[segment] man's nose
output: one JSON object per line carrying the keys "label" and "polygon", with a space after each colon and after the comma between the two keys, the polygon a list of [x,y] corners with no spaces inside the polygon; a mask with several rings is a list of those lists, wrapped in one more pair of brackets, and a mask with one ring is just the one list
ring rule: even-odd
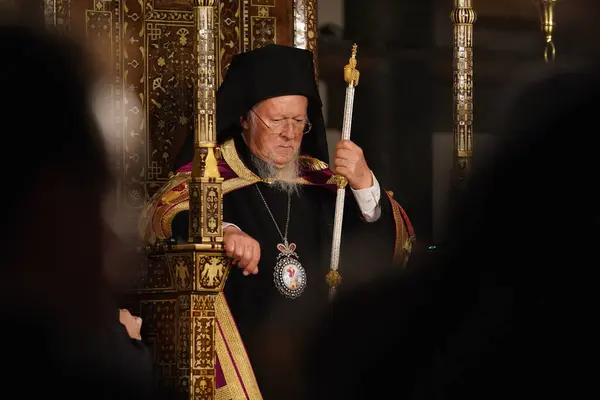
{"label": "man's nose", "polygon": [[280,135],[281,136],[287,139],[291,139],[295,138],[296,134],[294,130],[294,128],[293,123],[287,122],[289,123],[286,123]]}

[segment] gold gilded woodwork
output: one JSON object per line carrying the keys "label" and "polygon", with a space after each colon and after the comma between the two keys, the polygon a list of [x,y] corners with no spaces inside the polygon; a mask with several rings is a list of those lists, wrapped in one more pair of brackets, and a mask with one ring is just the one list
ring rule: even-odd
{"label": "gold gilded woodwork", "polygon": [[[194,53],[195,43],[193,6],[186,0],[86,0],[87,10],[78,3],[76,8],[67,0],[45,0],[47,18],[69,25],[69,19],[84,21],[88,40],[100,49],[101,61],[106,64],[109,77],[103,91],[107,104],[112,104],[114,143],[113,148],[119,156],[114,159],[121,179],[117,193],[119,206],[139,211],[166,182],[173,171],[174,158],[185,138],[192,131],[194,122]],[[271,42],[308,48],[316,52],[316,0],[269,0],[220,0],[215,18],[219,28],[217,47],[217,84],[221,83],[233,55]],[[300,14],[291,8],[292,4],[303,9]],[[290,32],[290,36],[276,34]],[[302,44],[296,40],[302,36]]]}
{"label": "gold gilded woodwork", "polygon": [[224,286],[226,277],[228,274],[230,263],[228,258],[224,255],[220,256],[215,256],[214,253],[197,257],[196,262],[196,269],[197,273],[196,282],[196,286],[200,290],[221,290]]}
{"label": "gold gilded woodwork", "polygon": [[[144,340],[153,350],[158,367],[161,382],[173,388],[190,399],[262,399],[248,358],[245,353],[240,337],[222,294],[207,295],[191,294],[174,294],[165,300],[163,293],[158,292],[153,296],[147,295],[133,307],[133,311],[144,318],[143,334]],[[230,384],[217,390],[213,378],[216,365],[215,353],[219,354],[219,358],[224,376]],[[173,251],[182,257],[194,258],[187,244]],[[238,379],[238,374],[245,388],[233,383]],[[169,256],[165,254],[160,257],[164,263]],[[248,396],[242,395],[245,389]],[[219,324],[218,330],[214,324]],[[228,339],[227,345],[224,338]]]}
{"label": "gold gilded woodwork", "polygon": [[[294,26],[294,46],[300,48],[307,49],[313,52],[316,58],[317,48],[317,0],[293,0],[294,18],[293,24]],[[318,80],[318,70],[315,63],[315,73]]]}
{"label": "gold gilded woodwork", "polygon": [[219,85],[233,56],[243,51],[243,38],[247,29],[244,28],[243,17],[243,4],[242,0],[221,0],[219,4],[219,42],[218,57],[219,63],[218,78]]}
{"label": "gold gilded woodwork", "polygon": [[[45,21],[47,26],[52,26],[58,29],[67,31],[70,29],[71,9],[70,0],[43,0],[44,13]],[[102,1],[98,2],[102,4]]]}
{"label": "gold gilded woodwork", "polygon": [[213,240],[221,241],[223,235],[222,224],[222,217],[223,213],[222,206],[222,198],[223,194],[222,187],[222,177],[220,183],[209,183],[210,179],[206,179],[207,181],[203,186],[203,192],[202,190],[204,208],[202,218],[204,242],[209,242]]}
{"label": "gold gilded woodwork", "polygon": [[174,275],[174,281],[176,290],[181,291],[187,291],[192,290],[194,283],[194,259],[188,255],[174,254],[167,257],[170,273]]}
{"label": "gold gilded woodwork", "polygon": [[[192,399],[214,399],[216,391],[216,363],[215,344],[216,326],[215,301],[218,294],[224,287],[229,270],[230,261],[222,252],[222,248],[213,249],[209,245],[173,245],[165,254],[152,256],[153,271],[158,272],[153,282],[146,277],[136,282],[136,292],[144,295],[140,298],[140,313],[145,322],[144,337],[152,343],[162,372],[161,379],[162,383],[178,388],[178,392],[188,393]],[[154,297],[164,297],[165,293],[169,295],[169,299],[159,299]]]}
{"label": "gold gilded woodwork", "polygon": [[185,329],[186,325],[184,316],[190,312],[185,313],[185,295],[182,300],[176,297],[171,299],[148,299],[140,301],[134,312],[143,316],[143,334],[144,342],[148,344],[153,351],[154,359],[159,369],[160,379],[175,387],[178,383],[180,372],[189,368],[186,364],[186,357],[179,351],[186,342],[185,337],[189,337],[189,328],[187,335]]}
{"label": "gold gilded woodwork", "polygon": [[165,262],[170,260],[157,257],[152,257],[147,262],[143,268],[139,268],[139,272],[134,282],[134,289],[138,294],[161,292],[175,292],[177,289],[176,279],[185,276],[183,269],[184,267],[190,273],[192,265],[186,264],[187,260],[173,260],[173,262]]}
{"label": "gold gilded woodwork", "polygon": [[[216,138],[216,91],[218,84],[218,41],[219,37],[218,0],[193,0],[194,10],[195,52],[195,101],[194,154],[191,173],[188,182],[190,191],[189,202],[189,242],[193,249],[188,257],[192,258],[194,277],[191,295],[192,329],[190,361],[191,380],[189,386],[189,397],[196,399],[214,399],[216,395],[216,339],[217,321],[215,311],[215,303],[216,295],[223,290],[231,265],[231,260],[226,254],[223,247],[222,208],[222,187],[223,179],[220,175],[215,154]],[[185,250],[190,246],[182,246],[171,250],[167,257]],[[208,245],[210,242],[211,248],[203,251],[196,246]]]}
{"label": "gold gilded woodwork", "polygon": [[145,76],[147,80],[145,87],[145,95],[141,94],[140,99],[147,98],[145,111],[146,117],[146,123],[144,127],[148,130],[148,134],[152,139],[148,149],[149,163],[146,167],[146,179],[149,181],[166,179],[170,170],[171,158],[170,153],[173,141],[182,135],[186,135],[193,127],[193,115],[194,111],[193,92],[194,61],[193,50],[193,26],[180,22],[176,24],[157,20],[147,21],[145,27],[146,33],[145,38],[146,67]]}
{"label": "gold gilded woodwork", "polygon": [[[117,18],[116,24],[117,34],[113,35],[113,44],[118,61],[114,89],[118,109],[115,114],[120,121],[118,129],[121,137],[122,156],[120,162],[121,179],[120,202],[125,207],[139,209],[170,175],[175,143],[191,131],[193,124],[193,76],[194,68],[193,45],[193,15],[188,4],[180,10],[164,9],[168,2],[158,1],[111,0],[113,16]],[[120,34],[123,38],[122,43],[114,43]]]}
{"label": "gold gilded woodwork", "polygon": [[210,244],[188,244],[184,245],[172,245],[165,249],[164,254],[159,254],[155,251],[149,262],[148,268],[143,268],[136,278],[134,288],[137,293],[179,292],[183,292],[192,290],[202,292],[218,292],[223,289],[228,273],[228,258],[221,254],[223,250],[222,245],[216,247]]}
{"label": "gold gilded woodwork", "polygon": [[317,50],[318,28],[318,22],[317,17],[318,5],[317,0],[306,0],[306,24],[307,28],[306,32],[307,40],[307,49],[313,52],[316,57]]}
{"label": "gold gilded woodwork", "polygon": [[473,25],[476,20],[476,14],[472,7],[472,0],[454,0],[455,7],[450,16],[453,25],[454,41],[454,73],[453,84],[454,106],[454,122],[453,126],[454,136],[454,158],[453,185],[454,189],[459,189],[465,183],[471,169],[473,140]]}
{"label": "gold gilded woodwork", "polygon": [[203,295],[191,294],[191,300],[192,306],[191,310],[192,330],[192,336],[191,340],[192,350],[191,377],[190,394],[193,399],[214,399],[216,390],[216,367],[215,334],[216,323],[215,314],[215,303],[216,295]]}
{"label": "gold gilded woodwork", "polygon": [[192,11],[192,1],[188,0],[154,0],[153,5],[154,9],[159,9],[170,10],[175,9],[188,10]]}
{"label": "gold gilded woodwork", "polygon": [[293,5],[294,3],[294,46],[299,48],[306,49],[309,47],[308,42],[309,35],[307,15],[308,9],[308,0],[294,0]]}
{"label": "gold gilded woodwork", "polygon": [[222,218],[222,185],[223,181],[218,170],[217,158],[215,154],[216,138],[216,95],[218,71],[216,63],[217,56],[218,26],[215,22],[219,1],[194,0],[196,43],[196,85],[196,119],[194,139],[195,154],[193,160],[189,186],[190,193],[189,202],[190,211],[189,216],[189,243],[218,243],[223,241]]}
{"label": "gold gilded woodwork", "polygon": [[277,42],[276,33],[276,17],[270,15],[270,9],[275,7],[275,0],[251,0],[251,5],[257,10],[255,15],[251,17],[251,24],[250,28],[251,32],[251,49],[257,49]]}
{"label": "gold gilded woodwork", "polygon": [[[215,96],[218,85],[217,78],[216,55],[217,51],[216,41],[218,37],[218,21],[215,25],[214,7],[210,6],[196,6],[196,17],[197,25],[195,30],[196,34],[196,59],[194,64],[196,69],[196,91],[195,95],[196,101],[196,133],[195,142],[196,148],[204,151],[198,159],[204,168],[195,172],[200,177],[218,177],[217,163],[213,153],[208,147],[213,147],[216,140],[216,111]],[[214,3],[207,1],[195,0],[196,3]]]}

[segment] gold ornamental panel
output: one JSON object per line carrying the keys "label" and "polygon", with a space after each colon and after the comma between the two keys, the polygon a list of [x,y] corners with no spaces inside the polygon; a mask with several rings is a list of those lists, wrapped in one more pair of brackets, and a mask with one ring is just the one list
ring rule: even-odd
{"label": "gold ornamental panel", "polygon": [[213,399],[215,395],[214,371],[216,367],[213,355],[215,342],[214,333],[214,313],[216,296],[191,294],[165,298],[156,297],[143,300],[135,306],[134,311],[144,317],[144,341],[152,348],[155,361],[159,369],[160,383],[165,387],[175,388],[176,393],[186,393],[192,395],[188,398],[199,399]]}
{"label": "gold ornamental panel", "polygon": [[139,270],[139,275],[135,278],[136,292],[149,294],[158,293],[178,293],[192,291],[210,293],[216,293],[223,290],[229,271],[229,260],[207,245],[187,244],[189,245],[175,245],[163,254],[157,254],[149,258],[148,266]]}
{"label": "gold ornamental panel", "polygon": [[[116,163],[120,174],[119,205],[139,210],[166,181],[173,170],[174,159],[187,136],[193,129],[194,117],[195,41],[193,8],[190,0],[44,0],[46,22],[83,37],[100,56],[109,76],[101,92],[107,104],[111,104],[111,112],[117,158]],[[316,0],[220,0],[218,12],[214,14],[219,30],[217,69],[220,83],[234,54],[273,43],[291,45],[316,51]]]}

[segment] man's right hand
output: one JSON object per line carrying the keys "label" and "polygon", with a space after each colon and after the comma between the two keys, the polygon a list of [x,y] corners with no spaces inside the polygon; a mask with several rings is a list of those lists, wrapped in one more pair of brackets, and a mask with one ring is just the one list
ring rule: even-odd
{"label": "man's right hand", "polygon": [[237,263],[238,267],[243,269],[243,275],[258,274],[258,265],[260,258],[260,244],[254,239],[234,226],[228,226],[223,230],[224,234],[224,245],[227,255],[233,259],[234,263]]}

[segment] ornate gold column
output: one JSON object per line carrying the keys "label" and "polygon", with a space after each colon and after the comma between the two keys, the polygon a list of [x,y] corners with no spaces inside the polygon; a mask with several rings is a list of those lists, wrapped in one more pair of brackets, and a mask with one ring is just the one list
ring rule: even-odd
{"label": "ornate gold column", "polygon": [[473,25],[476,20],[476,14],[472,7],[472,0],[454,0],[454,9],[450,16],[453,26],[454,42],[453,61],[453,84],[454,118],[453,128],[454,138],[454,156],[453,179],[452,185],[454,190],[461,189],[467,179],[472,166],[473,130]]}
{"label": "ornate gold column", "polygon": [[[215,95],[217,84],[217,53],[218,25],[215,21],[215,16],[218,9],[218,0],[192,0],[194,7],[196,39],[196,56],[197,66],[196,89],[195,148],[192,171],[189,182],[190,203],[189,222],[189,245],[174,246],[168,255],[172,269],[176,269],[178,263],[186,259],[192,267],[192,287],[189,296],[189,325],[190,339],[189,346],[180,342],[180,352],[186,352],[189,363],[189,380],[186,387],[181,387],[188,395],[188,399],[201,400],[214,399],[216,394],[216,329],[215,302],[218,293],[222,291],[230,268],[230,261],[223,250],[222,216],[222,179],[219,173],[215,151],[216,143],[216,106]],[[185,317],[180,309],[180,318]]]}
{"label": "ornate gold column", "polygon": [[195,56],[196,63],[195,78],[194,142],[195,148],[192,171],[188,180],[189,190],[189,240],[187,244],[174,244],[168,241],[160,241],[148,248],[150,257],[148,266],[144,268],[140,286],[136,290],[141,315],[149,329],[145,339],[153,344],[156,355],[162,360],[159,381],[173,396],[196,400],[214,400],[216,395],[216,355],[217,325],[215,303],[225,284],[231,266],[223,245],[222,212],[222,179],[218,170],[216,150],[216,106],[215,95],[218,83],[217,45],[219,25],[216,17],[219,4],[219,0],[190,0],[194,6]]}
{"label": "ornate gold column", "polygon": [[215,12],[218,6],[218,0],[193,0],[195,13],[197,73],[196,86],[195,150],[190,185],[190,210],[189,243],[209,243],[213,244],[222,243],[222,179],[219,174],[215,152],[216,140],[216,104],[215,95],[218,84],[217,79],[217,42],[219,27],[215,22]]}

